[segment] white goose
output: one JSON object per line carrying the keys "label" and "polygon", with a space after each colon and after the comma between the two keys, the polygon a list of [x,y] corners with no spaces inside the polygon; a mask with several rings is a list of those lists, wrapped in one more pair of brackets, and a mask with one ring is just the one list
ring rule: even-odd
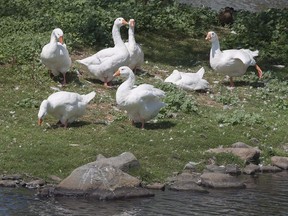
{"label": "white goose", "polygon": [[144,54],[142,50],[140,45],[135,41],[134,28],[135,30],[135,21],[134,19],[130,19],[129,21],[128,40],[125,44],[130,54],[130,61],[128,66],[133,70],[134,70],[141,67],[140,66],[144,63]]}
{"label": "white goose", "polygon": [[114,23],[112,30],[112,35],[114,43],[114,47],[104,49],[91,56],[81,60],[76,61],[88,67],[88,69],[95,77],[103,82],[107,88],[109,82],[114,78],[113,75],[116,70],[121,66],[128,65],[129,61],[129,53],[124,43],[121,38],[120,30],[121,26],[129,24],[122,18],[117,18]]}
{"label": "white goose", "polygon": [[48,99],[43,100],[40,106],[38,114],[38,124],[41,125],[43,121],[43,118],[48,114],[52,115],[53,116],[59,120],[64,126],[66,128],[68,123],[70,123],[74,121],[78,118],[84,115],[87,104],[94,98],[96,94],[94,91],[89,93],[90,94],[82,95],[72,92],[61,91],[51,94],[48,98]]}
{"label": "white goose", "polygon": [[132,125],[136,122],[141,122],[143,130],[145,122],[153,118],[157,115],[159,111],[166,104],[159,100],[165,96],[165,92],[152,86],[148,84],[142,84],[134,88],[135,76],[132,70],[128,66],[124,66],[119,68],[117,72],[115,72],[114,76],[118,76],[128,79],[120,85],[117,90],[116,95],[116,101],[120,108],[127,111],[128,116],[132,121]]}
{"label": "white goose", "polygon": [[212,45],[210,52],[210,65],[212,69],[219,73],[230,76],[230,86],[232,87],[234,86],[233,77],[238,76],[242,76],[246,71],[249,66],[255,66],[257,70],[259,79],[262,77],[262,71],[255,61],[253,57],[258,56],[258,51],[252,51],[248,49],[232,49],[221,51],[219,42],[218,37],[216,33],[212,31],[209,31],[205,39],[211,41]]}
{"label": "white goose", "polygon": [[173,70],[172,74],[165,79],[164,82],[167,82],[172,83],[183,89],[188,90],[204,90],[209,88],[209,83],[204,79],[203,78],[205,71],[203,67],[200,69],[195,73],[191,73],[181,72],[177,70]]}
{"label": "white goose", "polygon": [[62,72],[64,80],[63,81],[63,85],[67,84],[66,83],[66,75],[67,71],[69,71],[71,64],[71,58],[69,57],[69,53],[67,49],[65,44],[63,42],[63,31],[59,28],[57,28],[53,30],[51,35],[50,42],[43,47],[40,56],[42,63],[48,68],[51,73],[55,76],[60,75],[58,74]]}

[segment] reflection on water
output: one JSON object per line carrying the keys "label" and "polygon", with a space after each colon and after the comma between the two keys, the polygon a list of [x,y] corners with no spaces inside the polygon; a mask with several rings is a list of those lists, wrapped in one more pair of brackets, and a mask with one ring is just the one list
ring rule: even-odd
{"label": "reflection on water", "polygon": [[69,198],[45,199],[39,199],[33,195],[30,191],[14,189],[0,188],[0,215],[41,215],[45,216],[50,215],[56,216],[69,215],[73,215],[122,216],[148,216],[161,215],[165,216],[184,215],[275,215],[286,215],[288,211],[287,199],[288,195],[288,171],[275,174],[263,174],[254,180],[255,184],[246,189],[216,190],[212,190],[207,194],[191,192],[156,191],[155,197],[113,201],[101,201],[85,199]]}
{"label": "reflection on water", "polygon": [[190,4],[197,7],[202,7],[204,6],[209,7],[213,9],[218,10],[227,6],[232,7],[236,10],[242,9],[245,10],[254,11],[258,11],[265,10],[271,8],[276,8],[280,9],[284,8],[288,8],[288,1],[286,0],[236,0],[238,1],[232,0],[196,0],[198,1],[192,0],[179,0],[179,2],[184,3]]}

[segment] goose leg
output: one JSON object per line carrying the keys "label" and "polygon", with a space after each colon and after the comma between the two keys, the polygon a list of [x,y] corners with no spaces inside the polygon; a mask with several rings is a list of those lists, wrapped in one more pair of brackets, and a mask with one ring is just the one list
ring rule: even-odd
{"label": "goose leg", "polygon": [[145,123],[143,119],[141,122],[142,123],[141,128],[142,129],[144,129],[144,125]]}
{"label": "goose leg", "polygon": [[234,87],[234,82],[232,77],[230,77],[230,87]]}
{"label": "goose leg", "polygon": [[66,73],[63,73],[63,81],[62,86],[65,86],[66,84]]}
{"label": "goose leg", "polygon": [[263,73],[260,67],[256,64],[255,66],[258,73],[259,80],[260,78],[261,80]]}

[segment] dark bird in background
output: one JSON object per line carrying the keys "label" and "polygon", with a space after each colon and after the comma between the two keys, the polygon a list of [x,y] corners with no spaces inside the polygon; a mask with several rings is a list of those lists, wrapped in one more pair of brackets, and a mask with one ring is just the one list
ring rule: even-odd
{"label": "dark bird in background", "polygon": [[219,13],[218,18],[219,18],[219,22],[220,22],[222,26],[229,25],[231,25],[232,24],[234,20],[233,19],[233,15],[236,11],[235,12],[234,8],[230,7],[224,7],[226,8],[222,8]]}

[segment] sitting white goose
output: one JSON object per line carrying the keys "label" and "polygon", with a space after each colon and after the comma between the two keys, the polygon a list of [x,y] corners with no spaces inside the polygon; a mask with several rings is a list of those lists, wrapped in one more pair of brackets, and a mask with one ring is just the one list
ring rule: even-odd
{"label": "sitting white goose", "polygon": [[238,76],[242,76],[246,71],[249,66],[255,66],[257,70],[259,79],[262,77],[262,71],[255,61],[253,57],[258,56],[258,51],[252,51],[248,49],[232,49],[221,51],[219,42],[218,37],[216,33],[212,31],[209,31],[205,39],[211,41],[212,45],[210,52],[210,65],[212,69],[219,73],[230,76],[230,87],[234,87],[233,77]]}
{"label": "sitting white goose", "polygon": [[127,111],[128,116],[132,121],[132,125],[136,122],[141,122],[143,130],[145,122],[153,118],[157,115],[159,111],[166,104],[159,100],[165,96],[165,92],[159,89],[158,89],[151,85],[147,84],[142,84],[134,88],[135,76],[133,72],[130,68],[126,66],[122,66],[115,72],[114,76],[118,76],[128,79],[120,85],[117,90],[116,95],[116,102],[120,108]]}
{"label": "sitting white goose", "polygon": [[136,44],[134,32],[135,30],[135,21],[134,19],[130,19],[129,21],[128,40],[125,44],[130,54],[130,61],[128,66],[133,70],[134,70],[141,67],[140,66],[144,63],[144,53],[142,50],[141,46],[137,43]]}
{"label": "sitting white goose", "polygon": [[203,78],[205,71],[203,67],[196,72],[197,73],[193,73],[181,72],[177,70],[173,70],[172,74],[165,79],[164,82],[167,82],[172,83],[183,89],[188,90],[204,90],[209,88],[209,83],[204,79]]}
{"label": "sitting white goose", "polygon": [[41,125],[43,121],[43,118],[48,114],[52,115],[53,116],[59,120],[64,126],[66,128],[68,123],[71,123],[83,115],[84,115],[87,104],[95,97],[96,93],[93,91],[88,94],[84,95],[82,95],[72,92],[60,91],[55,93],[54,93],[49,96],[48,99],[43,100],[40,106],[38,114],[38,124]]}
{"label": "sitting white goose", "polygon": [[114,78],[113,75],[116,70],[121,66],[128,65],[129,61],[129,53],[124,43],[121,38],[120,30],[121,26],[129,24],[124,19],[120,17],[115,20],[112,30],[112,35],[114,43],[114,47],[107,48],[102,50],[91,56],[81,60],[76,61],[88,67],[89,72],[93,74],[96,78],[102,81],[107,88],[109,82]]}
{"label": "sitting white goose", "polygon": [[63,31],[59,28],[57,28],[53,30],[51,35],[50,42],[43,47],[40,56],[42,63],[48,68],[51,73],[55,76],[60,75],[58,74],[62,72],[64,80],[63,81],[63,85],[67,84],[66,83],[66,75],[67,71],[69,71],[71,64],[71,58],[69,57],[69,53],[66,47],[66,44],[63,43]]}

